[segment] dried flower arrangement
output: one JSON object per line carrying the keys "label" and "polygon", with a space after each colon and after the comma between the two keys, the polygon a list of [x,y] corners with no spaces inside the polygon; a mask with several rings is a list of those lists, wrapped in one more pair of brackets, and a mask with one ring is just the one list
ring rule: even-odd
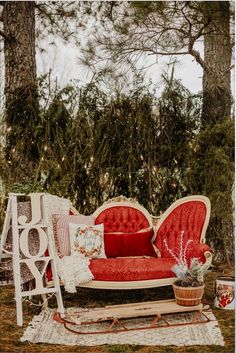
{"label": "dried flower arrangement", "polygon": [[180,238],[180,247],[179,256],[175,255],[173,251],[169,248],[167,244],[166,239],[164,239],[164,243],[167,249],[171,256],[175,259],[177,263],[172,267],[172,270],[175,274],[177,278],[175,285],[185,287],[197,287],[203,285],[204,277],[209,271],[209,264],[205,263],[202,263],[199,259],[195,257],[191,259],[189,267],[187,261],[187,249],[192,240],[188,240],[184,247],[183,245],[184,231],[181,231]]}

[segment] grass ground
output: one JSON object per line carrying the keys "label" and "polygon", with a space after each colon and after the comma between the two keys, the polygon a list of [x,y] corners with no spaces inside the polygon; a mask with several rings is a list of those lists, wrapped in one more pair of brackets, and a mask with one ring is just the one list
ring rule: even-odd
{"label": "grass ground", "polygon": [[[16,316],[14,296],[14,286],[0,286],[0,352],[54,352],[103,353],[119,353],[123,352],[128,353],[132,352],[145,353],[175,352],[186,353],[207,353],[211,352],[218,353],[228,353],[235,352],[234,343],[234,310],[228,310],[216,309],[213,304],[215,295],[214,286],[215,288],[215,280],[218,275],[227,274],[234,274],[233,270],[225,267],[220,267],[213,270],[207,277],[205,283],[205,291],[204,302],[210,305],[219,323],[225,342],[225,346],[195,346],[183,347],[167,346],[163,347],[157,346],[123,345],[108,345],[92,347],[80,346],[70,346],[41,344],[21,343],[20,338],[23,334],[24,330],[32,319],[34,315],[40,313],[40,308],[24,302],[24,326],[19,328],[16,324]],[[111,304],[145,301],[172,298],[173,294],[171,287],[144,290],[118,291],[112,291],[85,289],[80,288],[75,296],[63,293],[64,303],[65,307],[75,306],[86,307],[96,307]],[[52,298],[49,304],[50,307],[54,307],[56,303]]]}

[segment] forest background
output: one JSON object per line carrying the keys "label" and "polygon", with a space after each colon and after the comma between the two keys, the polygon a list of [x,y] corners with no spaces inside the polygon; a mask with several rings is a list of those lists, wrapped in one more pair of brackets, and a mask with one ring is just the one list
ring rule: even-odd
{"label": "forest background", "polygon": [[[234,131],[233,100],[231,90],[231,73],[233,69],[234,27],[234,4],[227,1],[155,1],[135,1],[73,2],[1,1],[1,65],[4,69],[4,95],[0,159],[0,169],[2,185],[1,209],[5,209],[7,192],[30,192],[43,191],[69,198],[81,213],[90,214],[107,199],[120,195],[135,198],[153,214],[158,215],[177,199],[190,194],[203,194],[210,198],[212,206],[211,219],[207,234],[207,241],[215,251],[215,262],[226,261],[232,265],[234,256],[233,235],[234,195]],[[58,38],[78,49],[80,64],[89,71],[88,82],[82,85],[78,74],[68,85],[61,86],[53,76],[51,69],[44,75],[37,75],[36,53],[47,49],[39,46],[44,38],[51,39],[50,46],[55,46]],[[178,77],[178,66],[175,61],[184,56],[190,56],[203,71],[202,88],[197,94],[186,88]],[[145,66],[151,65],[154,77],[161,57],[168,57],[168,64],[158,83],[146,78]],[[199,42],[203,48],[203,54],[199,49]],[[195,71],[188,73],[194,77]]]}

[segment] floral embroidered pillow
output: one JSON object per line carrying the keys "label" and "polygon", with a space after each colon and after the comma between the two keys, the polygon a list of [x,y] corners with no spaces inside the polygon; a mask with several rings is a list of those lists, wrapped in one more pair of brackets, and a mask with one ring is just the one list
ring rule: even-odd
{"label": "floral embroidered pillow", "polygon": [[106,258],[104,246],[104,224],[95,225],[75,224],[69,223],[70,242],[71,248],[71,255],[77,255],[79,254],[91,258]]}

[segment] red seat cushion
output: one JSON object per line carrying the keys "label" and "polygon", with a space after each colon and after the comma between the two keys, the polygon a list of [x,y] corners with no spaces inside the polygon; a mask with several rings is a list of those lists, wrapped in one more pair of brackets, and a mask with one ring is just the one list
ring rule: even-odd
{"label": "red seat cushion", "polygon": [[174,273],[170,270],[175,263],[175,260],[170,258],[115,258],[117,259],[110,258],[105,259],[91,259],[89,267],[93,274],[95,278],[94,279],[99,281],[133,281],[144,280],[159,279],[164,278],[175,277]]}
{"label": "red seat cushion", "polygon": [[152,229],[145,232],[127,233],[105,233],[104,237],[106,257],[116,257],[120,256],[124,257],[129,256],[151,256],[156,257],[156,254],[152,245],[153,230]]}

